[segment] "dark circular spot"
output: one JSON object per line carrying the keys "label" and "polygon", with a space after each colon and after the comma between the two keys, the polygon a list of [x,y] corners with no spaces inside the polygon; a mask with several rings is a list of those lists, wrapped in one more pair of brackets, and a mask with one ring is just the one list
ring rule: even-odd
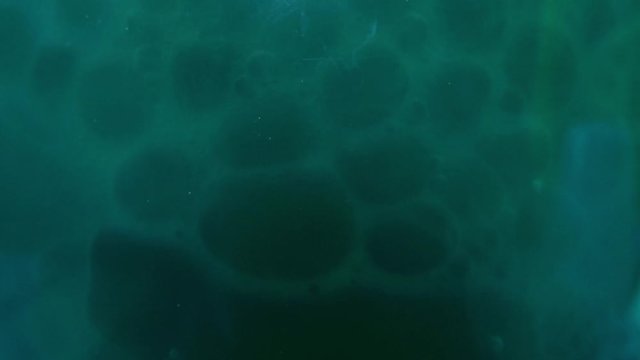
{"label": "dark circular spot", "polygon": [[[90,319],[103,336],[116,347],[121,347],[139,359],[165,359],[173,348],[183,353],[188,353],[197,349],[202,352],[207,347],[224,346],[221,340],[225,330],[224,315],[220,308],[223,301],[205,275],[205,271],[186,252],[163,243],[163,239],[149,238],[114,230],[103,230],[96,237],[92,245],[90,258],[91,266],[88,305]],[[207,358],[219,358],[215,356],[203,356]]]}
{"label": "dark circular spot", "polygon": [[449,130],[462,130],[475,125],[474,120],[479,118],[489,99],[491,91],[491,81],[487,72],[483,69],[471,64],[452,63],[443,66],[430,83],[428,89],[427,105],[431,120],[439,127]]}
{"label": "dark circular spot", "polygon": [[349,127],[362,127],[374,124],[386,119],[393,115],[401,105],[406,95],[409,85],[409,76],[405,68],[393,53],[382,49],[361,49],[363,50],[353,54],[354,58],[349,60],[349,65],[338,65],[330,69],[325,77],[323,87],[324,104],[329,115],[335,119],[339,124]]}
{"label": "dark circular spot", "polygon": [[474,50],[491,48],[501,43],[501,39],[505,29],[507,17],[506,12],[506,7],[503,0],[438,0],[437,6],[439,18],[442,19],[444,27],[444,36],[452,46],[460,46],[469,50]]}
{"label": "dark circular spot", "polygon": [[576,79],[577,59],[571,43],[564,35],[553,30],[543,28],[527,29],[518,35],[507,49],[504,67],[509,81],[515,88],[523,92],[531,102],[538,106],[542,106],[543,110],[549,108],[557,108],[566,104],[572,97]]}
{"label": "dark circular spot", "polygon": [[373,263],[382,270],[394,274],[408,276],[424,275],[435,269],[442,264],[449,254],[454,235],[451,222],[444,211],[433,206],[429,206],[420,209],[407,217],[386,217],[380,220],[366,232],[366,251]]}
{"label": "dark circular spot", "polygon": [[351,250],[354,236],[354,214],[345,194],[336,183],[322,175],[307,173],[285,173],[271,176],[261,176],[244,180],[233,179],[223,184],[203,215],[200,222],[200,234],[213,255],[237,270],[260,278],[294,280],[316,277],[328,272],[340,265]]}
{"label": "dark circular spot", "polygon": [[435,162],[430,151],[427,146],[416,138],[408,136],[398,136],[370,142],[347,151],[343,151],[338,158],[338,166],[352,192],[361,200],[372,203],[392,203],[402,201],[418,195],[423,189],[434,172]]}
{"label": "dark circular spot", "polygon": [[243,360],[247,359],[312,360],[335,359],[409,360],[424,359],[452,360],[469,359],[481,359],[474,343],[474,333],[465,308],[465,300],[462,296],[438,293],[433,296],[401,296],[372,292],[351,290],[316,298],[311,301],[267,301],[260,299],[238,301],[233,305],[237,329],[244,335],[239,337],[235,353],[230,358]]}
{"label": "dark circular spot", "polygon": [[44,96],[54,96],[66,91],[71,83],[76,66],[76,58],[75,54],[71,48],[64,46],[52,46],[41,49],[36,59],[32,75],[32,83],[34,91],[38,94]]}
{"label": "dark circular spot", "polygon": [[272,96],[243,106],[224,121],[221,128],[219,143],[221,154],[231,166],[242,167],[269,166],[276,164],[289,162],[303,158],[308,153],[311,143],[310,122],[304,108],[291,97],[279,96]]}
{"label": "dark circular spot", "polygon": [[24,71],[32,53],[34,46],[35,39],[27,17],[24,13],[17,9],[6,5],[0,5],[0,79],[6,79],[14,77]]}
{"label": "dark circular spot", "polygon": [[110,63],[97,66],[82,76],[78,90],[79,114],[87,127],[101,138],[112,141],[120,141],[140,135],[152,116],[152,108],[145,84],[138,74],[123,64],[117,63]]}
{"label": "dark circular spot", "polygon": [[115,180],[115,194],[120,204],[129,212],[138,219],[148,221],[164,221],[181,217],[186,215],[194,204],[194,200],[198,193],[197,188],[198,182],[194,167],[187,157],[183,153],[167,149],[151,149],[143,152],[125,162],[119,170]]}
{"label": "dark circular spot", "polygon": [[220,105],[226,97],[231,85],[232,56],[231,49],[225,46],[212,47],[199,45],[195,45],[179,50],[173,60],[172,72],[174,91],[179,102],[186,108],[192,111],[198,112],[212,109]]}

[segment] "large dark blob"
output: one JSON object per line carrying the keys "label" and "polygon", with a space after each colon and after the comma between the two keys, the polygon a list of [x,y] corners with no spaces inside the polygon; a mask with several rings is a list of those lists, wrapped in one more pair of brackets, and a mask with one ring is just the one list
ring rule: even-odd
{"label": "large dark blob", "polygon": [[403,360],[428,359],[449,360],[466,360],[481,359],[471,333],[472,329],[463,298],[455,295],[421,296],[392,296],[360,290],[349,290],[333,296],[317,298],[310,301],[273,301],[251,300],[235,302],[236,325],[243,334],[233,352],[233,360],[260,360],[264,359],[295,360],[355,359],[384,360],[392,359]]}
{"label": "large dark blob", "polygon": [[150,239],[112,230],[105,230],[98,234],[91,249],[91,280],[89,296],[90,318],[98,329],[107,339],[142,359],[166,359],[171,354],[179,354],[189,359],[211,359],[225,352],[223,339],[229,330],[227,314],[211,283],[206,280],[203,272],[188,255],[178,249],[162,244],[159,239]]}
{"label": "large dark blob", "polygon": [[238,271],[269,279],[306,279],[325,274],[338,267],[351,250],[355,230],[353,210],[340,186],[325,175],[300,172],[287,172],[282,174],[253,177],[246,179],[231,179],[222,184],[200,220],[200,232],[203,240],[214,256]]}

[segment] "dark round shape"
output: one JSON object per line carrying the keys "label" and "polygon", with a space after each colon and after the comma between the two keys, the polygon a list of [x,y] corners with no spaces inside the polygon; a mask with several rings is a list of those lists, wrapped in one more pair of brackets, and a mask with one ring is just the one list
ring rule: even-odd
{"label": "dark round shape", "polygon": [[347,61],[355,63],[333,67],[326,75],[323,86],[324,98],[324,104],[329,115],[335,119],[338,123],[347,127],[363,127],[375,124],[392,116],[402,104],[409,87],[409,76],[405,68],[393,53],[380,49],[364,49],[353,54],[354,58]]}
{"label": "dark round shape", "polygon": [[76,57],[71,48],[64,46],[51,46],[41,50],[37,56],[32,75],[32,83],[34,91],[38,94],[45,96],[58,95],[68,89],[75,71],[76,63]]}
{"label": "dark round shape", "polygon": [[224,46],[212,47],[199,45],[195,45],[178,51],[173,60],[172,72],[174,91],[179,102],[186,108],[192,111],[199,112],[216,108],[227,96],[231,86],[231,75],[232,65],[230,49]]}
{"label": "dark round shape", "polygon": [[342,152],[338,159],[338,166],[350,189],[356,197],[365,202],[383,204],[393,203],[409,199],[420,194],[435,170],[435,162],[428,147],[414,137],[400,136],[372,142],[351,150]]}
{"label": "dark round shape", "polygon": [[373,263],[379,268],[388,273],[405,276],[414,276],[427,274],[441,265],[448,255],[452,235],[450,223],[445,215],[434,208],[429,208],[421,212],[418,222],[405,219],[383,219],[367,231],[366,237],[367,241],[366,250]]}
{"label": "dark round shape", "polygon": [[0,79],[5,79],[10,78],[22,73],[25,69],[34,47],[34,36],[28,20],[24,13],[17,9],[6,5],[0,5]]}
{"label": "dark round shape", "polygon": [[429,85],[427,101],[428,109],[431,119],[437,126],[447,130],[460,130],[475,126],[474,120],[479,118],[489,99],[491,91],[491,81],[486,71],[479,67],[470,64],[452,63],[443,66]]}
{"label": "dark round shape", "polygon": [[[215,285],[209,282],[204,271],[194,259],[182,249],[167,245],[165,239],[149,238],[117,230],[101,230],[92,243],[90,255],[91,268],[88,298],[88,314],[92,324],[115,348],[123,348],[136,359],[166,359],[172,348],[188,353],[197,349],[202,353],[204,344],[214,347],[225,346],[221,342],[224,332],[229,331],[225,318],[228,314],[223,312],[221,296],[213,290]],[[218,358],[217,356],[203,355],[203,358]],[[185,356],[190,359],[195,357]]]}
{"label": "dark round shape", "polygon": [[178,218],[185,215],[194,204],[194,200],[197,195],[197,180],[194,167],[187,157],[180,152],[167,149],[150,149],[126,161],[118,171],[115,181],[115,195],[121,206],[139,220],[148,221],[164,221]]}
{"label": "dark round shape", "polygon": [[266,301],[262,299],[243,299],[232,304],[235,329],[240,333],[231,359],[244,360],[254,359],[307,360],[346,359],[397,360],[435,359],[442,360],[483,359],[476,349],[473,328],[466,310],[465,297],[440,291],[428,296],[412,295],[406,296],[381,292],[360,290],[348,290],[329,295],[320,296],[307,301]]}
{"label": "dark round shape", "polygon": [[122,64],[116,63],[110,63],[97,66],[82,76],[79,86],[78,97],[79,114],[87,128],[103,139],[117,142],[140,135],[152,116],[151,105],[147,95],[147,90],[145,84],[138,74]]}
{"label": "dark round shape", "polygon": [[524,31],[511,43],[507,51],[504,66],[507,77],[512,86],[521,91],[533,102],[544,109],[562,107],[572,98],[576,80],[577,58],[572,46],[568,39],[558,32],[548,29],[535,28]]}
{"label": "dark round shape", "polygon": [[442,20],[444,27],[444,36],[448,40],[450,45],[463,47],[468,50],[476,50],[492,48],[501,43],[501,39],[505,29],[507,17],[505,4],[503,0],[437,0],[438,17]]}
{"label": "dark round shape", "polygon": [[297,103],[293,97],[270,97],[244,106],[225,120],[222,126],[219,140],[221,156],[225,158],[228,163],[235,167],[245,167],[268,166],[289,162],[303,158],[308,152],[311,144],[310,125],[309,119],[302,106]]}
{"label": "dark round shape", "polygon": [[244,180],[233,179],[221,185],[217,195],[210,204],[201,218],[200,231],[202,238],[214,256],[240,272],[266,279],[293,280],[307,279],[323,275],[340,265],[351,250],[354,237],[354,214],[344,192],[336,183],[321,175],[306,173],[285,173],[277,175],[256,177]]}

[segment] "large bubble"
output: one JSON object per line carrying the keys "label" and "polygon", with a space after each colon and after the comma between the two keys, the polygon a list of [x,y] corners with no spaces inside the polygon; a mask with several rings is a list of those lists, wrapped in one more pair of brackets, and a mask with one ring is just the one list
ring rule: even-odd
{"label": "large bubble", "polygon": [[392,296],[379,292],[369,292],[349,289],[333,296],[322,296],[310,301],[284,301],[246,300],[233,303],[237,326],[244,336],[240,338],[232,357],[239,360],[262,359],[299,360],[350,359],[397,360],[434,359],[445,360],[480,359],[463,297],[449,294],[436,294],[432,296]]}
{"label": "large bubble", "polygon": [[91,265],[88,305],[90,319],[100,333],[109,341],[141,359],[168,359],[170,354],[184,354],[213,347],[219,351],[224,337],[225,326],[229,326],[221,309],[221,299],[206,277],[202,267],[184,251],[162,243],[163,239],[148,238],[116,230],[103,230],[96,237],[92,245],[90,257]]}
{"label": "large bubble", "polygon": [[222,184],[200,220],[200,231],[202,238],[214,257],[221,260],[236,270],[257,277],[269,279],[309,279],[332,271],[343,262],[351,250],[354,236],[354,214],[345,194],[337,183],[323,175],[303,172],[288,173],[258,176],[245,179],[232,179]]}

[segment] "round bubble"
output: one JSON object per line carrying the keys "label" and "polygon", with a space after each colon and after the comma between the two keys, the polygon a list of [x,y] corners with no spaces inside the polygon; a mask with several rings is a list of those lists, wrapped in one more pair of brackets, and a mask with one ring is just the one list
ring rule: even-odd
{"label": "round bubble", "polygon": [[345,193],[336,182],[323,175],[301,172],[258,176],[245,179],[232,179],[221,185],[217,193],[200,219],[200,233],[211,254],[237,271],[260,278],[276,280],[299,280],[313,278],[328,273],[340,265],[350,253],[354,237],[354,213]]}

